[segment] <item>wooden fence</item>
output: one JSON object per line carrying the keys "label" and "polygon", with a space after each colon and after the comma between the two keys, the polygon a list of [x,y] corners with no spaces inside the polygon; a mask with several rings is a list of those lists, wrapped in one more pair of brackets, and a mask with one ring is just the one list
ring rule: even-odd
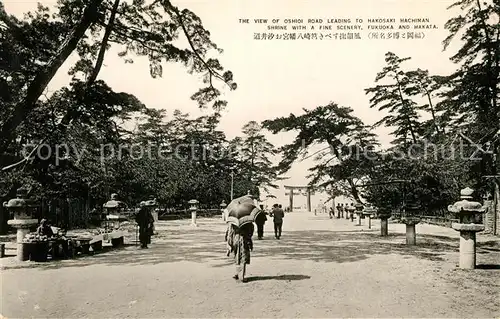
{"label": "wooden fence", "polygon": [[[165,220],[186,219],[191,218],[191,212],[187,209],[180,209],[175,210],[171,209],[169,210],[165,210],[160,212],[158,218],[161,220]],[[216,209],[197,209],[197,217],[214,217],[221,216],[222,212],[219,208]]]}
{"label": "wooden fence", "polygon": [[[445,208],[438,208],[440,209],[429,210],[425,210],[414,216],[421,218],[421,222],[429,224],[442,226],[451,228],[451,224],[454,222],[459,222],[459,220],[455,214],[450,212]],[[399,210],[397,211],[393,211],[392,218],[396,220],[400,220],[403,216]],[[477,220],[481,223],[482,221]]]}

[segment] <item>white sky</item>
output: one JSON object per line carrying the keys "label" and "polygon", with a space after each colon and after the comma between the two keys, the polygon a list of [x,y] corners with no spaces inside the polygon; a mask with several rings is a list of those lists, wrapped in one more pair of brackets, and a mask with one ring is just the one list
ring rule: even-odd
{"label": "white sky", "polygon": [[[325,105],[331,101],[354,108],[354,113],[368,124],[374,123],[383,116],[376,110],[369,108],[369,97],[365,95],[363,89],[374,85],[375,74],[384,67],[384,53],[391,51],[402,57],[411,56],[412,60],[405,63],[406,67],[427,69],[433,74],[450,74],[456,67],[448,60],[459,43],[455,43],[449,51],[443,52],[441,43],[448,33],[443,27],[447,19],[457,13],[445,9],[453,0],[408,0],[402,1],[388,0],[237,0],[173,0],[174,5],[192,10],[201,18],[205,27],[211,32],[213,41],[225,50],[219,58],[223,65],[234,73],[238,90],[224,94],[229,103],[220,127],[231,138],[239,134],[242,126],[250,120],[260,121],[294,113],[300,115],[302,108],[311,109],[319,105]],[[282,20],[286,18],[352,18],[394,18],[428,18],[441,29],[425,31],[425,40],[368,40],[366,28],[362,40],[305,40],[285,41],[281,40],[263,41],[253,40],[253,32],[265,32],[265,26],[253,24],[239,24],[239,18],[277,18]],[[104,67],[99,76],[116,90],[134,94],[149,107],[162,108],[172,113],[176,108],[196,116],[208,114],[210,110],[200,111],[190,97],[202,84],[200,77],[188,74],[182,66],[173,64],[165,65],[162,79],[152,79],[149,75],[149,67],[145,60],[135,59],[135,64],[125,64],[112,50],[107,53]],[[307,169],[311,164],[310,160],[294,165],[285,184],[292,185],[306,184]],[[36,7],[36,1],[4,0],[7,13],[19,15]],[[66,71],[70,65],[65,65],[50,84],[51,91],[68,82]],[[281,145],[291,139],[289,134],[268,137],[277,145]],[[390,129],[376,131],[385,145],[392,139],[387,135]],[[283,204],[288,205],[282,188],[274,193]],[[323,198],[317,194],[312,201],[313,207]],[[39,1],[48,7],[56,1]],[[303,201],[299,196],[295,196],[296,201]]]}

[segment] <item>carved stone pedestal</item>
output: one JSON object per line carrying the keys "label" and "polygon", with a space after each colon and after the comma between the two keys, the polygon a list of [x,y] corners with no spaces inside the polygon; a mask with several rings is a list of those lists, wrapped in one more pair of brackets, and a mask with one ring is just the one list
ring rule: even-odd
{"label": "carved stone pedestal", "polygon": [[197,211],[199,202],[195,199],[193,199],[188,202],[189,206],[190,205],[189,209],[191,212],[191,226],[194,227],[198,227],[197,222]]}
{"label": "carved stone pedestal", "polygon": [[377,210],[371,207],[367,207],[363,210],[362,215],[363,215],[367,225],[370,230],[371,228],[371,219],[372,215],[374,215],[377,211]]}
{"label": "carved stone pedestal", "polygon": [[30,229],[38,224],[38,219],[16,219],[12,220],[7,220],[7,224],[17,229],[17,235],[16,239],[17,245],[17,260],[22,261],[28,260],[28,256],[24,253],[24,248],[23,241],[25,237],[30,231]]}
{"label": "carved stone pedestal", "polygon": [[465,269],[474,269],[476,266],[476,233],[486,230],[484,224],[476,224],[475,221],[477,216],[485,213],[486,209],[478,202],[472,201],[474,190],[470,188],[461,189],[461,200],[452,205],[449,205],[448,210],[451,212],[456,213],[459,217],[460,223],[452,223],[452,228],[460,232],[459,267]]}
{"label": "carved stone pedestal", "polygon": [[479,232],[484,231],[485,227],[483,225],[475,224],[467,224],[453,223],[452,228],[460,232],[459,264],[459,267],[465,269],[475,269],[476,265],[476,233]]}
{"label": "carved stone pedestal", "polygon": [[409,245],[416,245],[416,224],[420,223],[420,218],[414,217],[404,217],[403,216],[402,221],[406,226],[406,244]]}
{"label": "carved stone pedestal", "polygon": [[6,221],[8,224],[17,229],[17,258],[19,261],[23,261],[27,260],[29,256],[24,252],[25,245],[22,244],[25,237],[30,231],[30,229],[38,224],[38,220],[33,218],[33,213],[37,206],[33,200],[29,198],[27,189],[23,188],[19,188],[17,191],[17,197],[6,202],[2,205],[14,214],[14,219]]}

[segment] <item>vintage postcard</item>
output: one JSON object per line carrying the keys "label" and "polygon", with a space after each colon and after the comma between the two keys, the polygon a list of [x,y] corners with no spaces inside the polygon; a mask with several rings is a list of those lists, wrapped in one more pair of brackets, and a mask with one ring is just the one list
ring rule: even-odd
{"label": "vintage postcard", "polygon": [[500,64],[500,3],[496,0],[267,0],[2,0],[0,6],[0,315],[4,318],[498,318],[500,311]]}

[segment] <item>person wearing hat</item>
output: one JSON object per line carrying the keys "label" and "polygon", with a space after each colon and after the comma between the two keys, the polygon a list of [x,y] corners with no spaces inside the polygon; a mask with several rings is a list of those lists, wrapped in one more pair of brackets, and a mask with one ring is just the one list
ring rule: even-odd
{"label": "person wearing hat", "polygon": [[145,202],[141,202],[140,209],[135,218],[135,220],[139,227],[139,240],[141,244],[141,248],[148,248],[147,245],[151,243],[151,237],[154,231],[154,218],[151,212],[151,207],[148,207]]}
{"label": "person wearing hat", "polygon": [[281,236],[284,213],[283,209],[281,208],[279,204],[274,204],[273,207],[273,211],[272,209],[271,216],[273,217],[275,236],[275,238],[279,240]]}
{"label": "person wearing hat", "polygon": [[260,205],[260,208],[262,212],[258,214],[255,220],[255,224],[257,225],[257,230],[258,238],[259,240],[263,238],[264,231],[264,227],[266,220],[267,222],[267,218],[266,216],[267,214],[264,209],[263,205]]}

